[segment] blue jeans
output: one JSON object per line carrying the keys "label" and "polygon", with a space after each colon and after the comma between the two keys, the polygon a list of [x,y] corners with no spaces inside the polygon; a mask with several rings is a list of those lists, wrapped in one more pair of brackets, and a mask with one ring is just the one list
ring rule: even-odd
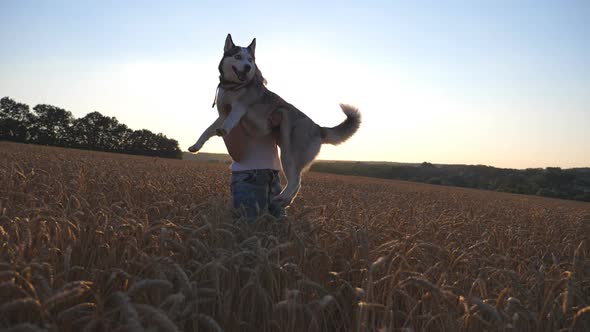
{"label": "blue jeans", "polygon": [[281,192],[282,188],[279,176],[279,171],[267,169],[256,169],[258,170],[236,171],[232,172],[230,181],[231,205],[239,215],[247,218],[252,221],[262,214],[268,213],[278,218],[286,216],[285,209],[279,205],[272,202],[272,199]]}

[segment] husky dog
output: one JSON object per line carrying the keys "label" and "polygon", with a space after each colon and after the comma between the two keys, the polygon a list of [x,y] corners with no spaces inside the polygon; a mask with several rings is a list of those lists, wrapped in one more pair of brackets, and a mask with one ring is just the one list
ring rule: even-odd
{"label": "husky dog", "polygon": [[[223,58],[219,65],[220,81],[213,106],[217,105],[219,116],[205,131],[194,145],[189,148],[190,153],[199,151],[207,140],[214,135],[226,136],[240,121],[246,132],[258,138],[272,133],[268,120],[273,112],[279,112],[281,116],[279,131],[279,146],[281,151],[280,160],[288,183],[281,193],[273,199],[283,206],[290,205],[300,189],[301,174],[306,169],[319,153],[322,143],[337,145],[345,141],[357,131],[361,122],[361,116],[357,108],[349,105],[339,104],[347,119],[334,128],[322,127],[313,122],[309,117],[265,87],[266,82],[255,62],[256,38],[246,48],[235,45],[229,33],[225,43]],[[223,111],[231,109],[228,115]]]}

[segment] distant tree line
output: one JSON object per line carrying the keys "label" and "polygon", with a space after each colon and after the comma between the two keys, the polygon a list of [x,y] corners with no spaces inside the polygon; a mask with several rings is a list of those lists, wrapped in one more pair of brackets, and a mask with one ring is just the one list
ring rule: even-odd
{"label": "distant tree line", "polygon": [[582,168],[562,169],[558,167],[538,168],[531,168],[523,170],[511,169],[504,169],[480,165],[435,165],[427,162],[417,165],[402,165],[387,163],[357,162],[316,162],[310,170],[331,173],[413,181],[439,185],[457,186],[506,192],[585,201],[590,202],[590,168]]}
{"label": "distant tree line", "polygon": [[81,118],[74,118],[70,112],[58,107],[44,104],[36,105],[31,113],[28,105],[14,101],[7,96],[0,100],[0,140],[84,149],[171,158],[182,158],[182,153],[176,140],[167,138],[164,134],[155,134],[148,130],[133,130],[121,123],[114,117],[105,116],[98,112],[92,112]]}

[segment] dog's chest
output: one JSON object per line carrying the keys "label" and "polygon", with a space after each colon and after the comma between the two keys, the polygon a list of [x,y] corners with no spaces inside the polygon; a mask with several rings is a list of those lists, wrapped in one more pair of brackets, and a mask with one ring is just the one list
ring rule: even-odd
{"label": "dog's chest", "polygon": [[228,115],[228,111],[232,110],[232,106],[240,105],[246,108],[248,110],[241,119],[242,124],[251,135],[259,137],[268,135],[270,132],[270,128],[268,128],[268,117],[272,109],[265,103],[256,102],[257,95],[252,93],[248,94],[248,89],[236,90],[228,90],[220,88],[217,95],[217,105],[220,115],[224,117]]}
{"label": "dog's chest", "polygon": [[218,104],[223,105],[231,105],[238,102],[243,96],[245,91],[243,90],[227,90],[223,88],[220,87],[218,92],[217,95],[217,100]]}

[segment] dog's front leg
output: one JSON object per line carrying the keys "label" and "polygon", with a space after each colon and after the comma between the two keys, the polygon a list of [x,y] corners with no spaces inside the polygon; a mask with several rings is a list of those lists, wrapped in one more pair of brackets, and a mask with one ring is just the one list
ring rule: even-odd
{"label": "dog's front leg", "polygon": [[232,104],[231,111],[224,121],[221,127],[216,129],[216,134],[219,136],[225,136],[239,123],[241,119],[245,114],[247,109],[243,105],[237,104]]}
{"label": "dog's front leg", "polygon": [[195,144],[187,149],[191,152],[198,152],[209,138],[215,135],[216,131],[216,129],[220,127],[222,125],[223,121],[223,117],[220,116],[205,130]]}

